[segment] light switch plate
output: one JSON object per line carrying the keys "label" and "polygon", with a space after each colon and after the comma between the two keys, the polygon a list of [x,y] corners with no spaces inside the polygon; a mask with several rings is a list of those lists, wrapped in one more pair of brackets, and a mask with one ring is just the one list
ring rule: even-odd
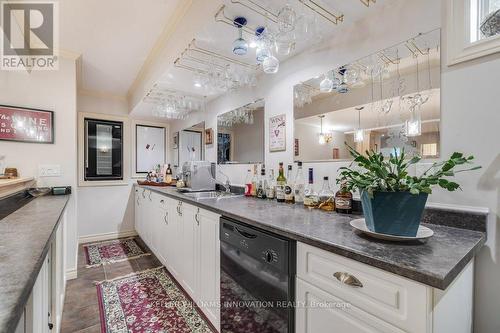
{"label": "light switch plate", "polygon": [[38,172],[39,177],[59,177],[63,174],[61,174],[61,169],[60,165],[50,165],[46,164],[48,165],[39,165]]}

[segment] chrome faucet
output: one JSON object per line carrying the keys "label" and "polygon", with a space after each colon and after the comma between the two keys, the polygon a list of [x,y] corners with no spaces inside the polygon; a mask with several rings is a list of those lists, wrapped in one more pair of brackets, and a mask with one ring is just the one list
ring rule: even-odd
{"label": "chrome faucet", "polygon": [[224,174],[219,168],[218,172],[223,175],[226,179],[225,183],[223,183],[219,181],[216,180],[217,183],[221,185],[225,188],[225,192],[227,193],[231,193],[231,186],[229,178],[226,174]]}

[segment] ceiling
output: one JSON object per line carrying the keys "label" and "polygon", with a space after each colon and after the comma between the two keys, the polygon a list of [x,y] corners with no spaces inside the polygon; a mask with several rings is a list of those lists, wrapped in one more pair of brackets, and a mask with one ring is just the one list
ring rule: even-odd
{"label": "ceiling", "polygon": [[[372,9],[367,7],[359,0],[348,1],[342,0],[328,0],[316,1],[336,13],[341,13],[345,15],[344,22],[337,26],[316,15],[298,1],[276,0],[251,0],[276,13],[288,2],[293,6],[298,15],[302,14],[316,21],[317,30],[312,33],[313,37],[298,41],[295,50],[288,56],[278,56],[281,63],[311,46],[319,43],[333,34],[342,26],[354,23],[368,15]],[[232,43],[238,36],[238,32],[235,27],[215,20],[215,13],[206,13],[214,18],[210,20],[210,23],[193,36],[198,46],[221,54],[228,57],[253,65],[257,63],[255,59],[255,49],[249,49],[246,56],[237,56],[232,54]],[[177,90],[193,95],[206,96],[209,101],[225,92],[194,86],[194,73],[184,69],[176,68],[173,63],[167,70],[161,74],[157,82],[167,89]],[[249,0],[223,0],[222,2],[225,7],[223,12],[226,17],[232,19],[238,16],[244,16],[248,21],[247,26],[254,28],[258,26],[268,26],[272,30],[277,31],[277,25],[260,15],[245,7],[241,3],[249,3]],[[153,107],[143,102],[133,106],[135,115],[146,116],[151,115]],[[376,4],[371,4],[372,7],[384,5],[384,0],[377,0]],[[244,33],[243,37],[249,42],[252,38],[250,34]],[[260,68],[256,73],[261,76],[270,74],[264,74]]]}
{"label": "ceiling", "polygon": [[181,0],[67,0],[59,1],[60,33],[60,47],[64,50],[82,54],[82,75],[79,89],[120,96],[125,96],[168,21],[171,17]]}

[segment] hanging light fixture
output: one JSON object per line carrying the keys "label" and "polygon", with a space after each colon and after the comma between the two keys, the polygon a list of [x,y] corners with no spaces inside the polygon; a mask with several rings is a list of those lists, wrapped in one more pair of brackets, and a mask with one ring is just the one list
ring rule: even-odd
{"label": "hanging light fixture", "polygon": [[405,125],[406,133],[405,133],[407,137],[413,137],[420,136],[422,133],[422,123],[418,107],[418,109],[411,112],[410,119],[407,120]]}
{"label": "hanging light fixture", "polygon": [[242,17],[237,17],[233,20],[233,24],[238,28],[239,37],[233,42],[233,48],[232,50],[233,54],[238,55],[244,55],[247,53],[248,49],[248,45],[247,41],[243,38],[242,34],[243,32],[243,28],[247,23],[247,22],[246,18]]}
{"label": "hanging light fixture", "polygon": [[318,116],[320,119],[320,133],[318,138],[318,142],[320,145],[324,145],[331,142],[332,138],[332,135],[327,133],[324,133],[323,130],[323,118],[326,116],[324,115],[320,115]]}
{"label": "hanging light fixture", "polygon": [[354,141],[357,143],[363,142],[364,140],[364,132],[362,128],[361,127],[360,116],[361,118],[361,110],[365,109],[363,108],[365,107],[358,107],[354,108],[358,111],[358,125],[357,129],[354,134]]}

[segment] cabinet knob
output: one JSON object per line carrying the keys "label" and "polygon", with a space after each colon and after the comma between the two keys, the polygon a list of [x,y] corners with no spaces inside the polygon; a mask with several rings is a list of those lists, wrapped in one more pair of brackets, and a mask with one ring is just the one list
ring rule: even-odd
{"label": "cabinet knob", "polygon": [[161,203],[163,204],[165,202],[164,199],[161,199],[160,202]]}
{"label": "cabinet knob", "polygon": [[357,278],[350,274],[346,272],[335,272],[333,275],[336,279],[342,283],[353,287],[358,287],[362,289],[363,285]]}

